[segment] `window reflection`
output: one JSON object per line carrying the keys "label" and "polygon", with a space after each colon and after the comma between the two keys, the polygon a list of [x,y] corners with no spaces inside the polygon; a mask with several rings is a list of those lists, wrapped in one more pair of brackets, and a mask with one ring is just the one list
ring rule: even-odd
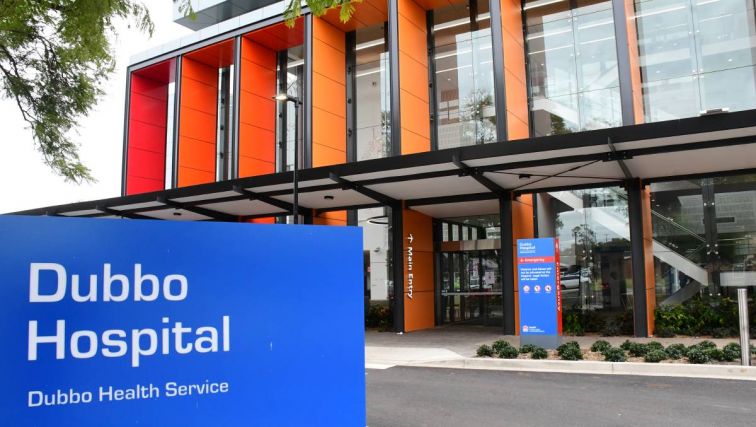
{"label": "window reflection", "polygon": [[632,334],[632,273],[629,235],[627,194],[623,189],[615,187],[593,189],[551,192],[538,194],[538,237],[554,237],[559,239],[560,272],[565,325],[570,325],[565,332],[569,334],[578,334],[582,332],[595,332],[615,335],[619,333]]}
{"label": "window reflection", "polygon": [[385,24],[356,30],[355,60],[356,64],[355,82],[356,116],[356,161],[387,157],[390,153],[390,87],[388,57]]}
{"label": "window reflection", "polygon": [[621,126],[621,110],[614,30],[611,2],[581,1],[577,2],[536,0],[524,2],[526,21],[526,43],[528,56],[531,114],[535,136],[571,133],[578,131]]}
{"label": "window reflection", "polygon": [[[303,153],[302,108],[296,108],[292,102],[277,102],[277,132],[278,150],[276,150],[277,160],[277,172],[293,170],[294,160],[295,138],[299,143],[299,166],[302,167]],[[302,84],[304,72],[303,46],[297,46],[285,50],[279,53],[277,71],[277,85],[279,93],[285,93],[298,99],[303,100],[303,89]],[[286,72],[281,72],[282,67]]]}
{"label": "window reflection", "polygon": [[440,264],[438,284],[440,296],[440,322],[445,324],[454,323],[501,326],[503,317],[502,294],[502,286],[499,265],[500,253],[497,246],[500,235],[500,224],[498,215],[484,215],[444,219],[436,223],[436,227],[441,227],[442,240],[439,257]]}
{"label": "window reflection", "polygon": [[435,69],[436,122],[439,149],[492,142],[496,141],[492,48],[490,29],[490,15],[487,1],[474,1],[463,3],[439,9],[433,11],[433,33],[434,41],[432,53]]}
{"label": "window reflection", "polygon": [[637,30],[645,115],[645,121],[660,121],[695,116],[700,112],[712,109],[727,108],[732,111],[756,108],[756,26],[753,0],[635,0],[635,19]]}

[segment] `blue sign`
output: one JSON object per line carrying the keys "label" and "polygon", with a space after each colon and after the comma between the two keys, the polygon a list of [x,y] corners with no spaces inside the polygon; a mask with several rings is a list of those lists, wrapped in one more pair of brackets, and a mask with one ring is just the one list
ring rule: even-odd
{"label": "blue sign", "polygon": [[365,391],[361,229],[352,227],[336,227],[0,216],[0,325],[1,353],[0,424],[10,426],[269,426],[340,425],[365,426]]}
{"label": "blue sign", "polygon": [[520,332],[522,336],[535,335],[550,335],[557,336],[562,334],[561,308],[561,292],[559,280],[559,255],[558,240],[551,238],[540,238],[536,239],[517,239],[517,256],[519,293]]}

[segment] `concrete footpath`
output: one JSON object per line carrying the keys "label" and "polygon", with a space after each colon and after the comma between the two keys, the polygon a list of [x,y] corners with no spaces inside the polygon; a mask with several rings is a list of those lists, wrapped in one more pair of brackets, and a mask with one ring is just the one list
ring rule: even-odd
{"label": "concrete footpath", "polygon": [[[514,345],[519,345],[519,337],[500,335],[488,328],[458,327],[454,328],[441,328],[404,334],[366,331],[366,369],[385,369],[398,366],[511,371],[620,375],[666,376],[677,377],[731,379],[756,381],[756,367],[744,367],[737,365],[697,365],[681,363],[647,363],[587,361],[537,360],[486,358],[474,357],[478,346],[491,343],[498,339],[503,339]],[[581,337],[564,337],[564,341],[574,340],[579,342],[582,348],[587,348],[599,338],[608,341],[614,346],[618,346],[629,337],[611,337],[585,336]],[[673,343],[694,344],[705,338],[629,338],[633,341],[641,342],[658,341],[666,346]],[[736,340],[730,339],[714,339],[719,347]]]}

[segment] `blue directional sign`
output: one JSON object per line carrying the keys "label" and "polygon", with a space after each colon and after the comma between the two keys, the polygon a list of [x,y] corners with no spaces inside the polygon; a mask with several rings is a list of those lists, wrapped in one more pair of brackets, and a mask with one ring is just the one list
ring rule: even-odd
{"label": "blue directional sign", "polygon": [[546,335],[557,336],[562,334],[561,301],[561,292],[559,280],[559,257],[558,240],[551,238],[540,238],[536,239],[517,239],[517,257],[519,288],[520,333],[522,337],[537,335]]}
{"label": "blue directional sign", "polygon": [[270,426],[340,425],[365,426],[365,396],[361,229],[352,227],[336,227],[0,216],[0,374],[0,424],[10,426]]}

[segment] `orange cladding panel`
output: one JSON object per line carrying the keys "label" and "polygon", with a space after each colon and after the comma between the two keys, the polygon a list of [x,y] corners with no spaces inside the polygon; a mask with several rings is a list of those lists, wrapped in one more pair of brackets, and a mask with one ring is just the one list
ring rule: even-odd
{"label": "orange cladding panel", "polygon": [[215,181],[215,158],[217,115],[216,107],[217,103],[217,92],[218,72],[216,67],[208,65],[185,56],[182,61],[178,158],[178,187],[205,183]]}
{"label": "orange cladding panel", "polygon": [[403,209],[403,222],[402,227],[404,235],[395,237],[402,238],[404,249],[404,307],[405,331],[410,331],[433,328],[435,324],[435,307],[433,267],[433,247],[432,218],[413,210]]}
{"label": "orange cladding panel", "polygon": [[401,125],[401,154],[409,154],[430,151],[430,112],[428,88],[427,39],[427,29],[425,9],[413,0],[398,0],[399,68],[400,103]]}
{"label": "orange cladding panel", "polygon": [[312,32],[313,41],[312,92],[313,99],[312,146],[312,166],[316,167],[342,163],[346,163],[346,77],[345,33],[324,19],[315,17],[313,21]]}
{"label": "orange cladding panel", "polygon": [[271,173],[275,172],[275,101],[273,97],[276,93],[276,52],[243,36],[241,40],[241,66],[239,134],[239,177],[245,177]]}
{"label": "orange cladding panel", "polygon": [[499,0],[501,11],[502,39],[504,67],[504,75],[506,91],[507,139],[511,140],[527,138],[529,134],[529,122],[525,60],[525,51],[523,33],[523,25],[521,9],[522,5],[520,1],[512,0]]}
{"label": "orange cladding panel", "polygon": [[645,281],[646,290],[645,294],[647,310],[646,314],[647,318],[647,332],[649,336],[653,335],[655,328],[655,318],[654,313],[656,305],[656,295],[653,242],[652,216],[650,195],[651,191],[649,186],[645,186],[641,193],[642,203],[643,246]]}
{"label": "orange cladding panel", "polygon": [[347,226],[347,215],[346,211],[335,211],[333,212],[327,212],[317,216],[313,217],[313,224],[318,225],[332,225]]}
{"label": "orange cladding panel", "polygon": [[[517,239],[535,238],[534,216],[533,205],[533,195],[529,194],[525,194],[516,198],[512,203],[512,228],[513,238],[512,245],[514,254],[517,254]],[[513,257],[515,304],[515,317],[516,335],[519,335],[520,326],[519,325],[519,296],[518,292],[519,286],[517,264],[517,259]]]}
{"label": "orange cladding panel", "polygon": [[635,124],[639,124],[644,122],[644,107],[641,81],[640,64],[637,31],[637,23],[635,17],[634,0],[624,0],[627,24],[628,53],[631,75],[632,96]]}

